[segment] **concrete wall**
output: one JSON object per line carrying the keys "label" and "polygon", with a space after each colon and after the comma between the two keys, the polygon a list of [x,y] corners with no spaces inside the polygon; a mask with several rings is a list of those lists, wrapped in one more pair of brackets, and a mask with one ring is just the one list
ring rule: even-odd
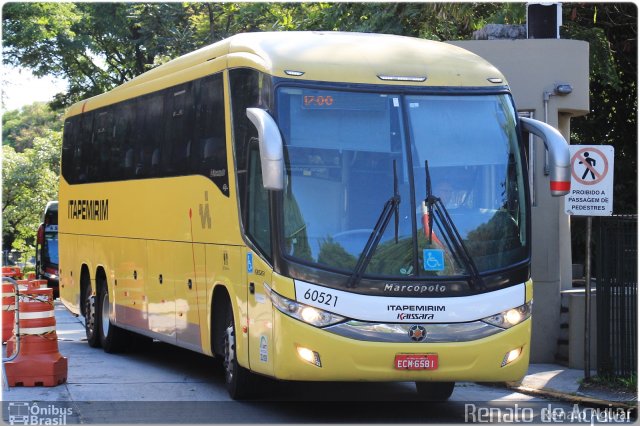
{"label": "concrete wall", "polygon": [[[569,326],[568,335],[568,367],[578,369],[584,369],[585,329],[585,291],[582,289],[578,290],[567,290],[562,292],[562,297],[567,299],[566,305],[568,306],[569,314],[568,322]],[[590,343],[590,369],[596,369],[597,341],[597,314],[596,293],[592,289],[591,300]]]}
{"label": "concrete wall", "polygon": [[[548,104],[548,123],[557,128],[569,140],[571,118],[587,114],[589,110],[589,43],[574,40],[540,39],[532,40],[515,40],[461,41],[450,42],[482,56],[503,72],[511,87],[518,110],[533,112],[533,118],[544,121],[544,92],[552,92],[556,83],[569,83],[573,88],[572,93],[565,96],[551,95]],[[560,291],[571,288],[571,253],[569,217],[564,212],[564,199],[552,197],[549,192],[549,176],[544,175],[545,150],[541,143],[534,143],[533,162],[534,183],[532,189],[535,200],[532,216],[532,277],[535,283],[534,290],[533,327],[531,362],[553,362],[559,333]]]}

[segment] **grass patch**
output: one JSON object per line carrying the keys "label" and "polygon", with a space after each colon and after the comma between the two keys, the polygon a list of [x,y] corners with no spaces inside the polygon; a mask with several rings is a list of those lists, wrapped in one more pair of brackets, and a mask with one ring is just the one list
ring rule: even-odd
{"label": "grass patch", "polygon": [[611,390],[637,393],[637,375],[635,374],[628,377],[610,376],[594,376],[587,380],[582,380],[582,385],[589,387],[589,386],[606,388]]}

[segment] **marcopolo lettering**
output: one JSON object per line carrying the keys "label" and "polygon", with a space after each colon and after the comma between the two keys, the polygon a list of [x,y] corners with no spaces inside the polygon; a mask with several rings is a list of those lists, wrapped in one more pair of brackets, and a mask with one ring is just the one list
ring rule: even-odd
{"label": "marcopolo lettering", "polygon": [[102,200],[69,200],[68,205],[68,218],[71,219],[86,220],[105,221],[109,219],[109,199],[104,199]]}
{"label": "marcopolo lettering", "polygon": [[385,284],[384,289],[383,287],[384,292],[398,292],[421,293],[443,293],[446,289],[445,285],[439,284]]}

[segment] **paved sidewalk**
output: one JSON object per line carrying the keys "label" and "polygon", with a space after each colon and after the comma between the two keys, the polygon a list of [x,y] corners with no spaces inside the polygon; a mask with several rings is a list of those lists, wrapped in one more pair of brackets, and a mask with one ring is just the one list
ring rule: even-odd
{"label": "paved sidewalk", "polygon": [[[510,388],[519,392],[539,396],[545,396],[551,398],[609,407],[637,408],[637,394],[622,392],[599,388],[592,388],[580,386],[584,376],[584,371],[555,364],[531,364],[528,373],[520,384],[509,384]],[[591,376],[596,375],[595,370]]]}

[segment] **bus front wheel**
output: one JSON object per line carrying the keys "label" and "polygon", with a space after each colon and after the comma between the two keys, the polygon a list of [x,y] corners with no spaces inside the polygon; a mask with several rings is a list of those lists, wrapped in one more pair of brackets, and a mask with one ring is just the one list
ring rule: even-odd
{"label": "bus front wheel", "polygon": [[455,386],[455,382],[416,382],[416,389],[419,396],[423,399],[427,401],[445,401],[449,399],[453,392]]}
{"label": "bus front wheel", "polygon": [[233,317],[233,310],[229,304],[226,314],[223,349],[223,364],[226,386],[229,394],[232,399],[243,399],[249,397],[252,393],[252,373],[238,364],[236,349],[236,334],[235,323]]}

